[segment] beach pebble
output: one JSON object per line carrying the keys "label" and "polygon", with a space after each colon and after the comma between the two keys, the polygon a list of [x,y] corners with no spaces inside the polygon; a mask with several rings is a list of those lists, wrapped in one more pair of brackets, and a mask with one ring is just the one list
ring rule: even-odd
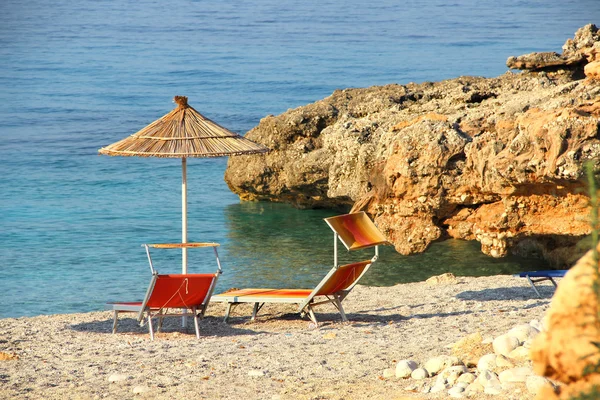
{"label": "beach pebble", "polygon": [[502,393],[503,391],[503,389],[501,385],[492,385],[490,386],[486,386],[484,389],[484,393],[487,394],[494,395],[498,395]]}
{"label": "beach pebble", "polygon": [[411,374],[411,378],[419,380],[424,379],[429,377],[429,374],[427,370],[423,368],[416,368]]}
{"label": "beach pebble", "polygon": [[138,385],[139,386],[134,386],[132,390],[133,394],[140,394],[148,392],[150,389],[150,388],[146,386]]}
{"label": "beach pebble", "polygon": [[544,326],[543,323],[536,319],[535,319],[531,321],[530,320],[530,325],[536,329],[540,332],[544,330]]}
{"label": "beach pebble", "polygon": [[107,378],[108,382],[112,383],[121,382],[129,379],[130,378],[128,375],[124,374],[112,374]]}
{"label": "beach pebble", "polygon": [[424,385],[423,390],[422,388],[421,393],[427,394],[428,393],[431,391],[431,387],[428,385]]}
{"label": "beach pebble", "polygon": [[463,383],[470,384],[475,381],[477,377],[476,376],[475,374],[468,372],[463,374],[458,378],[457,383]]}
{"label": "beach pebble", "polygon": [[510,352],[509,357],[510,358],[519,361],[523,361],[528,360],[530,359],[529,350],[523,346],[520,346]]}
{"label": "beach pebble", "polygon": [[536,336],[540,331],[529,324],[522,324],[516,326],[510,330],[507,334],[509,336],[516,337],[521,344],[527,340],[532,338]]}
{"label": "beach pebble", "polygon": [[547,378],[531,374],[527,377],[525,382],[527,389],[530,394],[537,395],[541,391],[542,387],[548,385],[553,386],[551,382]]}
{"label": "beach pebble", "polygon": [[532,375],[533,373],[532,369],[528,367],[516,367],[518,368],[513,368],[503,371],[498,375],[498,379],[503,383],[508,382],[525,382],[528,376]]}
{"label": "beach pebble", "polygon": [[493,349],[496,354],[500,354],[505,356],[509,356],[512,351],[517,348],[520,344],[519,339],[515,337],[506,335],[502,335],[494,339],[493,344]]}
{"label": "beach pebble", "polygon": [[248,376],[255,377],[261,377],[265,376],[265,375],[264,371],[260,370],[251,370],[249,371],[248,372]]}
{"label": "beach pebble", "polygon": [[435,375],[445,367],[445,363],[442,357],[435,357],[430,359],[425,362],[424,367],[431,375]]}
{"label": "beach pebble", "polygon": [[449,396],[455,398],[460,398],[464,397],[463,392],[464,394],[465,390],[463,387],[457,386],[453,386],[448,392]]}
{"label": "beach pebble", "polygon": [[431,277],[426,280],[426,284],[431,285],[438,285],[453,284],[457,284],[458,282],[457,278],[451,273],[445,273],[440,275]]}
{"label": "beach pebble", "polygon": [[442,355],[437,357],[432,358],[425,362],[424,367],[432,376],[435,375],[444,369],[453,366],[458,365],[462,362],[457,358],[459,357]]}
{"label": "beach pebble", "polygon": [[497,372],[497,370],[503,370],[508,368],[512,368],[515,366],[513,362],[508,358],[505,356],[501,355],[497,355],[495,360],[497,369],[493,372]]}
{"label": "beach pebble", "polygon": [[443,370],[439,375],[441,377],[445,378],[447,382],[451,385],[453,385],[462,374],[468,372],[468,371],[467,367],[461,365],[459,366],[455,366],[449,367]]}
{"label": "beach pebble", "polygon": [[476,380],[470,384],[469,385],[465,390],[465,394],[469,396],[474,395],[472,394],[480,393],[484,391],[484,387]]}
{"label": "beach pebble", "polygon": [[484,387],[493,386],[498,385],[496,386],[500,386],[500,382],[497,375],[493,372],[488,370],[483,370],[485,371],[481,371],[477,379],[478,382]]}
{"label": "beach pebble", "polygon": [[451,386],[445,383],[437,382],[431,389],[431,393],[437,393],[445,390],[451,387]]}
{"label": "beach pebble", "polygon": [[386,368],[388,369],[384,369],[383,373],[383,377],[387,379],[390,378],[395,377],[395,370],[390,368]]}
{"label": "beach pebble", "polygon": [[455,386],[460,387],[464,389],[466,389],[469,385],[471,383],[463,382],[457,382],[455,385]]}
{"label": "beach pebble", "polygon": [[415,361],[411,360],[402,360],[397,363],[395,371],[395,376],[398,378],[406,378],[410,377],[413,371],[418,368],[418,364]]}
{"label": "beach pebble", "polygon": [[486,370],[493,371],[495,370],[497,365],[496,363],[497,355],[492,353],[493,354],[487,354],[481,357],[478,362],[477,365],[477,370],[481,372],[482,371]]}

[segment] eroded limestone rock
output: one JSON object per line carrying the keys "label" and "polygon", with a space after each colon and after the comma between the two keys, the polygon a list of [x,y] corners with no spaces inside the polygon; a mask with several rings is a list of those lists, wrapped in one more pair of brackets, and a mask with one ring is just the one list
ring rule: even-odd
{"label": "eroded limestone rock", "polygon": [[589,231],[587,198],[582,189],[583,162],[591,159],[600,170],[600,80],[584,79],[583,67],[600,56],[598,28],[589,25],[577,31],[575,38],[564,44],[562,57],[582,59],[577,65],[581,80],[572,70],[508,73],[496,78],[463,77],[440,82],[339,90],[321,101],[274,116],[267,116],[246,136],[271,148],[269,155],[231,157],[225,176],[229,187],[243,199],[288,202],[300,207],[320,207],[367,211],[401,254],[421,253],[434,241],[450,237],[480,241],[483,253],[500,258],[510,252],[523,255],[539,255],[557,266],[571,265],[582,254],[576,245]]}

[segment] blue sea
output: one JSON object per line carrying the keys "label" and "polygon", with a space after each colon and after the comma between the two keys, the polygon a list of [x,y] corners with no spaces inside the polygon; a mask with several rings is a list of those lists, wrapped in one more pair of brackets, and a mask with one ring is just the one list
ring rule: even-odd
{"label": "blue sea", "polygon": [[[0,4],[0,301],[0,318],[101,310],[105,301],[140,299],[151,276],[142,243],[179,242],[181,233],[181,167],[178,159],[149,159],[98,156],[97,149],[132,134],[173,109],[172,96],[187,95],[193,108],[241,135],[257,125],[262,117],[317,101],[342,88],[440,80],[464,75],[495,76],[506,73],[506,57],[537,51],[561,51],[561,45],[586,23],[600,23],[600,3],[596,0],[453,0],[357,1],[307,0],[296,2],[277,0],[230,1],[154,0],[118,1],[114,0],[44,1],[3,0]],[[297,210],[283,204],[240,202],[223,181],[226,158],[188,160],[189,241],[217,241],[224,271],[217,289],[256,286],[312,287],[333,264],[333,235],[322,219],[336,212],[324,210]],[[453,240],[433,245],[425,254],[404,257],[387,248],[363,282],[375,286],[422,280],[443,272],[474,276],[513,272],[544,266],[538,261],[511,257],[497,260],[481,255],[478,244]],[[155,266],[162,274],[181,270],[179,250],[153,250]],[[212,272],[217,267],[210,249],[194,249],[190,251],[190,272]],[[363,259],[342,251],[342,260]]]}

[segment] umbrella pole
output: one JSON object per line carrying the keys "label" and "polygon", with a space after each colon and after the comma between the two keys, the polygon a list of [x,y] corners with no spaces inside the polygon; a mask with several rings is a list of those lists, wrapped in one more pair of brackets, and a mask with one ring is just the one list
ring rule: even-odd
{"label": "umbrella pole", "polygon": [[[187,165],[185,156],[182,160],[182,243],[187,243]],[[182,246],[182,273],[187,275],[187,248]],[[187,320],[185,314],[182,318],[182,327],[187,327]],[[184,314],[186,311],[184,308]]]}
{"label": "umbrella pole", "polygon": [[[182,243],[187,243],[187,173],[186,158],[182,158]],[[182,251],[182,273],[187,275],[187,248],[183,246]]]}

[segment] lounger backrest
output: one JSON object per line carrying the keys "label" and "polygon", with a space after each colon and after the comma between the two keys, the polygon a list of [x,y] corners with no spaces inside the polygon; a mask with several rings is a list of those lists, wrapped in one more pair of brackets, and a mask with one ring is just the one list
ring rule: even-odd
{"label": "lounger backrest", "polygon": [[202,305],[207,299],[213,281],[216,277],[216,274],[171,274],[167,275],[157,275],[156,281],[146,304],[146,307],[155,308],[189,308]]}
{"label": "lounger backrest", "polygon": [[362,211],[357,213],[348,214],[327,218],[325,220],[332,230],[338,234],[340,239],[348,250],[356,250],[389,243],[370,218]]}
{"label": "lounger backrest", "polygon": [[372,263],[371,259],[364,261],[345,265],[332,269],[317,288],[315,295],[331,295],[344,290],[352,288]]}

